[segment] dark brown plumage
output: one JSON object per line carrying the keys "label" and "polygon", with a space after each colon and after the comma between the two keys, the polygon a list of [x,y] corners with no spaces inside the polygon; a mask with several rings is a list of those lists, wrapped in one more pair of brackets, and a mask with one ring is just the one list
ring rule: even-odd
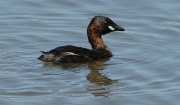
{"label": "dark brown plumage", "polygon": [[78,62],[86,62],[98,59],[108,58],[113,56],[113,55],[110,50],[105,44],[102,39],[101,36],[114,31],[124,31],[124,29],[113,22],[110,18],[102,16],[95,16],[91,21],[87,29],[87,33],[89,41],[92,47],[92,49],[88,49],[80,47],[78,47],[70,45],[58,47],[54,49],[47,52],[42,51],[43,54],[38,58],[40,60],[50,62],[59,63]]}

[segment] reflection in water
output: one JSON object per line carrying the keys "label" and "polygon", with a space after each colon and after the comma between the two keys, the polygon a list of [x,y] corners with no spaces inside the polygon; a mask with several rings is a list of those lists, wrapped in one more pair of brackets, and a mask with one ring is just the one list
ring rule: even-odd
{"label": "reflection in water", "polygon": [[60,69],[66,70],[70,70],[73,71],[78,69],[85,68],[83,67],[87,65],[84,63],[63,63],[57,64],[50,62],[44,62],[44,64],[45,68],[46,66],[51,67],[55,67],[59,68],[60,66]]}
{"label": "reflection in water", "polygon": [[67,70],[75,71],[77,70],[81,70],[85,68],[86,69],[88,68],[90,71],[90,73],[86,76],[88,81],[91,83],[95,84],[94,85],[86,87],[88,92],[89,90],[93,95],[98,96],[106,96],[112,91],[109,86],[114,83],[119,81],[117,80],[113,80],[109,78],[104,74],[101,73],[102,70],[107,69],[105,68],[109,65],[104,63],[110,59],[102,59],[104,60],[99,60],[91,62],[85,63],[67,63],[55,64],[51,62],[44,62],[44,66],[59,67],[62,69]]}
{"label": "reflection in water", "polygon": [[88,63],[88,67],[91,71],[87,76],[87,80],[90,82],[95,84],[95,85],[87,87],[87,90],[90,91],[91,91],[91,93],[95,96],[106,96],[113,90],[109,89],[109,85],[111,85],[113,83],[117,82],[117,80],[113,80],[109,78],[104,74],[103,74],[99,71],[105,70],[108,65],[104,63],[110,59],[105,59],[103,60],[99,60],[94,62],[90,62]]}
{"label": "reflection in water", "polygon": [[91,73],[87,75],[87,80],[89,80],[89,82],[94,83],[98,85],[108,85],[112,84],[113,81],[109,78],[108,78],[104,75],[103,75],[97,70],[93,70],[90,72]]}
{"label": "reflection in water", "polygon": [[107,60],[101,60],[93,62],[88,63],[88,67],[91,71],[87,76],[87,80],[89,80],[89,82],[94,83],[97,85],[109,85],[115,82],[116,82],[116,80],[112,80],[105,75],[101,74],[100,71],[105,69],[107,65],[104,64],[105,62],[109,60],[110,59],[105,59]]}

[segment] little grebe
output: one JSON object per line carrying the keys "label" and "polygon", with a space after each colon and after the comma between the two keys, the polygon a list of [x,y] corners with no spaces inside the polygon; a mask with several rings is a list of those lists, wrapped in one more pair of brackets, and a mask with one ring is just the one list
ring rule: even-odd
{"label": "little grebe", "polygon": [[69,45],[58,47],[47,52],[41,51],[43,54],[37,59],[44,61],[58,63],[79,62],[86,62],[99,59],[108,58],[113,56],[113,55],[110,50],[105,44],[102,39],[101,36],[114,31],[125,31],[125,29],[119,26],[110,19],[110,18],[102,16],[95,16],[91,21],[87,29],[87,35],[90,43],[92,47],[92,49],[88,49],[80,47]]}

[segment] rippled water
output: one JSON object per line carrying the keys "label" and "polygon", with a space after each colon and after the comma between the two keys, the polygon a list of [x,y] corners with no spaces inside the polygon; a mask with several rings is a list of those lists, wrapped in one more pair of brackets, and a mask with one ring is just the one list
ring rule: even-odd
{"label": "rippled water", "polygon": [[[0,0],[0,47],[1,51],[0,56],[0,105],[18,105],[22,104],[27,105],[85,105],[156,105],[179,105],[180,89],[180,64],[180,33],[180,17],[179,13],[180,9],[180,0],[138,0],[134,1],[130,0],[123,1],[123,0],[106,1],[102,0],[96,1],[52,0]],[[111,33],[103,37],[106,43],[113,52],[114,57],[105,60],[101,60],[84,64],[61,64],[57,65],[50,63],[44,63],[36,59],[40,54],[41,50],[49,50],[58,46],[69,44],[90,48],[86,35],[86,28],[91,18],[97,15],[104,15],[109,17],[119,25],[125,28],[126,32],[117,32]]]}

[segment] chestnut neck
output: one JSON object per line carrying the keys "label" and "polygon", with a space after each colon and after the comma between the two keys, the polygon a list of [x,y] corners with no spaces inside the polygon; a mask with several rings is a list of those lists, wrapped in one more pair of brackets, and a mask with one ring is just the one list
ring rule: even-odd
{"label": "chestnut neck", "polygon": [[[103,29],[101,25],[95,24],[91,24],[88,26],[87,33],[89,42],[91,45],[93,50],[97,50],[97,51],[101,50],[109,52],[111,55],[111,51],[110,50],[105,44],[101,37],[102,35],[102,31]],[[98,30],[97,28],[98,26]]]}

